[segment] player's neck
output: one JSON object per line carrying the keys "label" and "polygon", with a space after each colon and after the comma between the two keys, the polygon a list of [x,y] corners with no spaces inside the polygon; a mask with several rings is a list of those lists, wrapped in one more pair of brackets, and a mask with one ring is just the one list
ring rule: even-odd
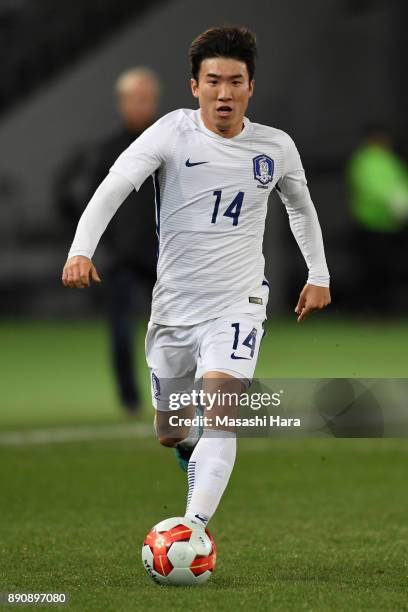
{"label": "player's neck", "polygon": [[221,130],[214,124],[200,111],[200,115],[204,125],[207,129],[222,137],[227,138],[232,138],[236,136],[241,133],[244,128],[244,123],[241,119],[240,122],[233,126],[225,130]]}

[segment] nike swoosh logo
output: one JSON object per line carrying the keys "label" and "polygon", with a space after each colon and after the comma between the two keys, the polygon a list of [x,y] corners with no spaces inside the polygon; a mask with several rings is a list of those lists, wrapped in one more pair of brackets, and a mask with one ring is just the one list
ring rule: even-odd
{"label": "nike swoosh logo", "polygon": [[250,358],[241,357],[237,356],[233,353],[231,355],[231,359],[240,360],[250,360]]}
{"label": "nike swoosh logo", "polygon": [[190,161],[188,158],[185,163],[186,166],[188,167],[192,167],[198,165],[204,164],[210,162],[205,161],[201,162],[190,162]]}

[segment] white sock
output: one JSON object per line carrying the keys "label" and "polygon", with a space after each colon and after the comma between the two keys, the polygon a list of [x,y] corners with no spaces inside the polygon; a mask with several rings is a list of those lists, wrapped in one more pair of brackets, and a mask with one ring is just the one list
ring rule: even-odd
{"label": "white sock", "polygon": [[203,435],[198,442],[191,456],[188,467],[188,482],[189,488],[186,512],[186,516],[192,519],[199,520],[205,525],[211,519],[217,508],[223,493],[227,485],[234,465],[236,454],[236,433],[210,429],[205,429]]}

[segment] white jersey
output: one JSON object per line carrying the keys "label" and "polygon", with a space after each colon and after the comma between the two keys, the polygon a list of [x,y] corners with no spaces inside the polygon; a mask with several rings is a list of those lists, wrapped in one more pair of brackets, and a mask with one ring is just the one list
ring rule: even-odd
{"label": "white jersey", "polygon": [[[153,175],[156,197],[156,226],[159,240],[157,278],[153,293],[151,321],[165,325],[190,325],[235,313],[262,315],[266,307],[268,285],[264,277],[264,260],[262,248],[268,197],[276,186],[289,214],[290,225],[309,268],[308,283],[328,287],[329,279],[319,223],[308,189],[299,154],[291,138],[284,131],[252,122],[245,118],[242,131],[233,138],[222,137],[206,128],[201,118],[200,110],[179,109],[162,117],[131,144],[118,158],[83,214],[69,255],[82,254],[91,257],[98,241],[109,220],[125,197],[131,183],[137,191],[148,176]],[[114,179],[124,181],[116,188]]]}
{"label": "white jersey", "polygon": [[[262,247],[268,197],[278,182],[283,196],[307,189],[304,173],[298,152],[291,138],[281,130],[251,122],[244,117],[244,127],[240,134],[232,138],[222,137],[206,128],[198,110],[179,109],[166,115],[149,128],[122,153],[110,170],[125,177],[138,189],[147,177],[153,173],[156,196],[156,224],[159,243],[159,253],[156,283],[153,294],[151,321],[166,325],[193,324],[234,312],[251,313],[265,305],[264,278],[264,261]],[[329,275],[324,269],[321,276]]]}

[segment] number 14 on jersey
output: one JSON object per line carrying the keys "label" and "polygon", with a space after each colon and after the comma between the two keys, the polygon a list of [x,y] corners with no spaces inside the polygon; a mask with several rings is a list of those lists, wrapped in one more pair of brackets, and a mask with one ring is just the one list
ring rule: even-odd
{"label": "number 14 on jersey", "polygon": [[[237,227],[242,205],[244,197],[244,192],[239,191],[233,200],[228,206],[223,214],[223,216],[232,218],[233,220],[232,225]],[[215,224],[217,222],[217,218],[219,211],[222,195],[222,190],[217,190],[212,193],[216,198],[213,211],[211,222]]]}

